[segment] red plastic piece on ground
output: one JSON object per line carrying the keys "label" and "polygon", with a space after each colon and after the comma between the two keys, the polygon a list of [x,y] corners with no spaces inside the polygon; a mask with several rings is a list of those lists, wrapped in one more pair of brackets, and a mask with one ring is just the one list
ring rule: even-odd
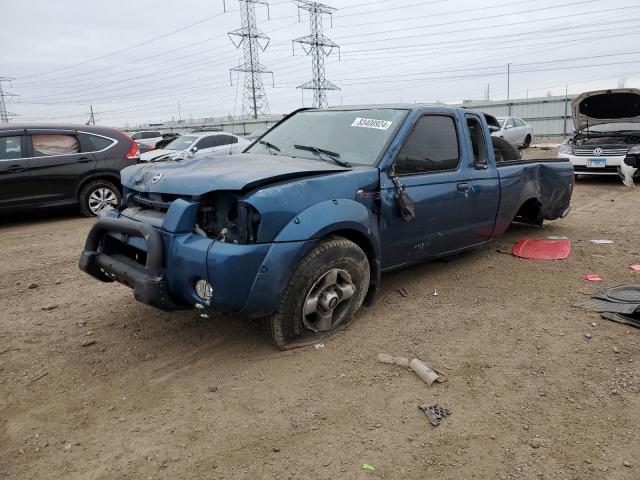
{"label": "red plastic piece on ground", "polygon": [[640,265],[631,265],[629,268],[634,271],[640,271]]}
{"label": "red plastic piece on ground", "polygon": [[583,280],[591,282],[601,282],[602,280],[602,278],[600,276],[593,274],[589,275],[586,275],[582,277]]}
{"label": "red plastic piece on ground", "polygon": [[512,252],[514,256],[527,259],[544,260],[560,260],[568,258],[571,250],[571,244],[569,240],[521,240],[514,245]]}

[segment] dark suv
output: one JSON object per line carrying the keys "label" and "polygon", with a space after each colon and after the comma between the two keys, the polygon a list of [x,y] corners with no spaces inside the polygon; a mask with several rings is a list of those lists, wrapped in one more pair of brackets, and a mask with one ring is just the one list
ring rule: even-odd
{"label": "dark suv", "polygon": [[0,214],[18,209],[74,205],[79,204],[81,213],[86,216],[95,216],[106,206],[116,206],[121,202],[120,170],[137,162],[139,158],[138,145],[125,133],[112,128],[91,126],[15,125],[0,126]]}

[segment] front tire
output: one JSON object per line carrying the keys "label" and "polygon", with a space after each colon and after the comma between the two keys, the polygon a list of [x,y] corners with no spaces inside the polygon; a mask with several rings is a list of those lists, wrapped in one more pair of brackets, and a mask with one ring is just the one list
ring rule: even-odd
{"label": "front tire", "polygon": [[532,139],[530,135],[527,135],[527,136],[524,141],[523,145],[523,149],[527,149],[530,147]]}
{"label": "front tire", "polygon": [[109,206],[116,208],[121,204],[122,196],[117,186],[109,181],[103,180],[98,180],[88,183],[81,191],[79,197],[80,210],[83,216],[90,217],[97,216],[105,207]]}
{"label": "front tire", "polygon": [[281,351],[312,344],[349,325],[363,302],[369,286],[370,278],[370,266],[366,254],[354,243],[342,237],[333,237],[320,242],[302,259],[295,269],[281,297],[276,312],[266,319],[268,331],[273,342]]}

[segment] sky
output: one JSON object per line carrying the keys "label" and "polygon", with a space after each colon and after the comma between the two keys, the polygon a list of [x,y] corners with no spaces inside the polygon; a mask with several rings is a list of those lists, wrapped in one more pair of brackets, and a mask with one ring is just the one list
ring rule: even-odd
{"label": "sky", "polygon": [[[574,93],[603,88],[640,87],[640,1],[630,0],[327,0],[326,4],[337,9],[332,17],[323,16],[324,34],[341,47],[325,58],[326,78],[342,89],[328,93],[329,105],[412,102],[456,102],[465,99],[483,99],[504,100],[507,96],[507,63],[510,67],[510,98],[521,98]],[[47,122],[86,123],[92,104],[98,124],[123,127],[141,123],[240,114],[242,105],[242,78],[229,70],[239,64],[242,55],[226,33],[240,27],[239,3],[235,0],[185,0],[174,2],[110,0],[106,2],[31,0],[22,1],[0,0],[4,23],[0,33],[0,77],[13,77],[3,83],[4,90],[17,95],[10,99],[6,109],[17,115],[11,122]],[[313,103],[313,93],[295,88],[312,78],[311,59],[292,40],[309,34],[309,15],[289,0],[272,0],[268,8],[260,4],[256,9],[258,28],[271,38],[259,61],[274,75],[263,75],[270,113],[279,114]]]}

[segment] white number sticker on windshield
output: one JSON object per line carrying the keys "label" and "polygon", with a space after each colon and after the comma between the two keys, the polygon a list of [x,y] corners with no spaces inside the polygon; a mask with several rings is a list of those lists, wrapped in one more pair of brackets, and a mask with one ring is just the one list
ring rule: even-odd
{"label": "white number sticker on windshield", "polygon": [[392,123],[391,121],[363,118],[356,118],[354,122],[352,123],[351,127],[368,128],[383,130],[388,130]]}

